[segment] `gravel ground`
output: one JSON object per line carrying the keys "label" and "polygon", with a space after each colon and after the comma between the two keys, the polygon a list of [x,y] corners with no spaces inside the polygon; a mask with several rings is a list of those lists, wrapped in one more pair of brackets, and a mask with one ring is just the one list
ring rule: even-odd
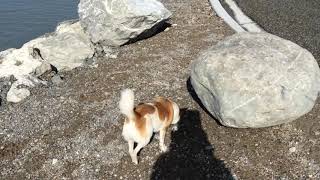
{"label": "gravel ground", "polygon": [[[167,31],[162,32],[151,38],[121,47],[118,59],[100,59],[97,68],[84,67],[62,74],[65,81],[55,86],[49,85],[32,89],[32,96],[20,104],[8,104],[0,111],[0,171],[2,179],[262,179],[315,179],[320,178],[320,144],[317,140],[320,136],[319,114],[320,104],[317,104],[312,112],[292,123],[265,129],[236,129],[223,127],[208,115],[199,102],[188,80],[190,62],[195,59],[201,50],[206,49],[233,32],[224,24],[222,20],[214,15],[207,1],[189,0],[167,0],[163,2],[174,14],[170,22],[173,26]],[[140,165],[134,165],[131,161],[126,143],[121,136],[121,131],[123,120],[118,111],[119,91],[124,88],[134,88],[137,102],[151,99],[158,94],[175,100],[183,110],[178,132],[167,131],[166,142],[169,147],[168,153],[160,153],[158,145],[158,135],[155,135],[151,143],[142,150],[139,157]]]}
{"label": "gravel ground", "polygon": [[309,50],[316,58],[320,63],[320,12],[320,0],[252,0],[235,0],[243,11],[247,15],[260,25],[266,31],[292,41]]}

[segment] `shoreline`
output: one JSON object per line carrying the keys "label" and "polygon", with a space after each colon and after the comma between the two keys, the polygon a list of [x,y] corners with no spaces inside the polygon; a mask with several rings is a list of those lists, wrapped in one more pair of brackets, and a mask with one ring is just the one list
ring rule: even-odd
{"label": "shoreline", "polygon": [[[129,45],[121,46],[117,58],[96,58],[97,67],[84,66],[59,74],[63,81],[55,85],[40,85],[30,89],[31,96],[17,104],[10,104],[0,111],[0,156],[2,160],[0,164],[1,176],[5,178],[19,178],[24,177],[34,179],[40,178],[75,179],[147,179],[161,177],[191,177],[207,179],[214,177],[218,179],[264,179],[281,178],[286,179],[317,178],[320,167],[320,163],[318,154],[320,131],[318,120],[320,109],[319,99],[311,112],[291,123],[262,129],[235,129],[222,126],[209,115],[195,100],[195,94],[188,80],[190,73],[190,63],[198,57],[199,53],[235,33],[212,10],[209,2],[193,0],[182,2],[167,0],[165,6],[174,14],[169,22],[176,25],[152,37]],[[120,89],[131,88],[136,92],[136,102],[145,102],[159,95],[174,99],[184,111],[178,132],[168,131],[165,142],[170,147],[168,153],[160,153],[158,145],[157,135],[139,154],[139,166],[133,166],[127,150],[127,145],[121,135],[123,119],[118,110]]]}
{"label": "shoreline", "polygon": [[54,30],[58,23],[69,19],[78,18],[77,9],[78,1],[70,1],[58,0],[50,2],[39,2],[28,0],[23,1],[23,3],[18,0],[10,0],[12,1],[2,2],[0,9],[0,15],[2,18],[0,22],[1,29],[0,32],[0,42],[2,43],[0,46],[0,51],[3,51],[9,48],[20,48],[24,44],[31,40],[40,36],[48,32],[54,31]]}

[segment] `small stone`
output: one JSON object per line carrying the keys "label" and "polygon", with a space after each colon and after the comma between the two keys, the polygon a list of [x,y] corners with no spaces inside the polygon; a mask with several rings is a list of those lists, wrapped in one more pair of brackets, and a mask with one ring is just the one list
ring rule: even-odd
{"label": "small stone", "polygon": [[17,103],[21,101],[27,97],[31,94],[29,90],[25,88],[18,89],[17,86],[12,86],[9,91],[7,95],[7,101],[10,102]]}
{"label": "small stone", "polygon": [[55,75],[54,78],[53,76],[51,80],[53,84],[57,84],[57,85],[63,82],[63,81],[59,75]]}
{"label": "small stone", "polygon": [[57,159],[53,159],[52,161],[52,165],[54,165],[59,161]]}
{"label": "small stone", "polygon": [[296,152],[296,147],[292,147],[289,149],[290,153],[292,153]]}
{"label": "small stone", "polygon": [[52,67],[50,63],[44,62],[42,64],[35,69],[35,73],[33,73],[37,76],[41,76],[42,74],[49,73],[51,70],[52,72]]}

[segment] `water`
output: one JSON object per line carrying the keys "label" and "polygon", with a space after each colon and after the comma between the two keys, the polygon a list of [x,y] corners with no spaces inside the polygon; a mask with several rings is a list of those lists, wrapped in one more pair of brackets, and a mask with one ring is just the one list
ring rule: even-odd
{"label": "water", "polygon": [[65,20],[78,18],[77,7],[79,0],[0,0],[0,51],[10,48],[19,48],[25,43],[35,38],[48,32],[54,31],[58,23]]}

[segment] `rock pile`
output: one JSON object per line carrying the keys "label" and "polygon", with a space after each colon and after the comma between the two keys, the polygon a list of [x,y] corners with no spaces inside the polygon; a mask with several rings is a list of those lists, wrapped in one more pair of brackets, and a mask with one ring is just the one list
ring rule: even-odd
{"label": "rock pile", "polygon": [[70,70],[83,65],[88,59],[92,59],[97,54],[101,54],[101,47],[105,54],[112,48],[122,45],[144,33],[158,28],[166,20],[172,15],[160,2],[153,0],[81,0],[79,6],[79,10],[80,21],[67,21],[62,23],[57,27],[55,32],[47,34],[24,44],[20,49],[9,49],[0,53],[0,79],[5,79],[11,76],[18,80],[12,84],[6,99],[10,102],[19,102],[31,94],[28,88],[40,83],[47,83],[36,78],[51,70],[62,71]]}

